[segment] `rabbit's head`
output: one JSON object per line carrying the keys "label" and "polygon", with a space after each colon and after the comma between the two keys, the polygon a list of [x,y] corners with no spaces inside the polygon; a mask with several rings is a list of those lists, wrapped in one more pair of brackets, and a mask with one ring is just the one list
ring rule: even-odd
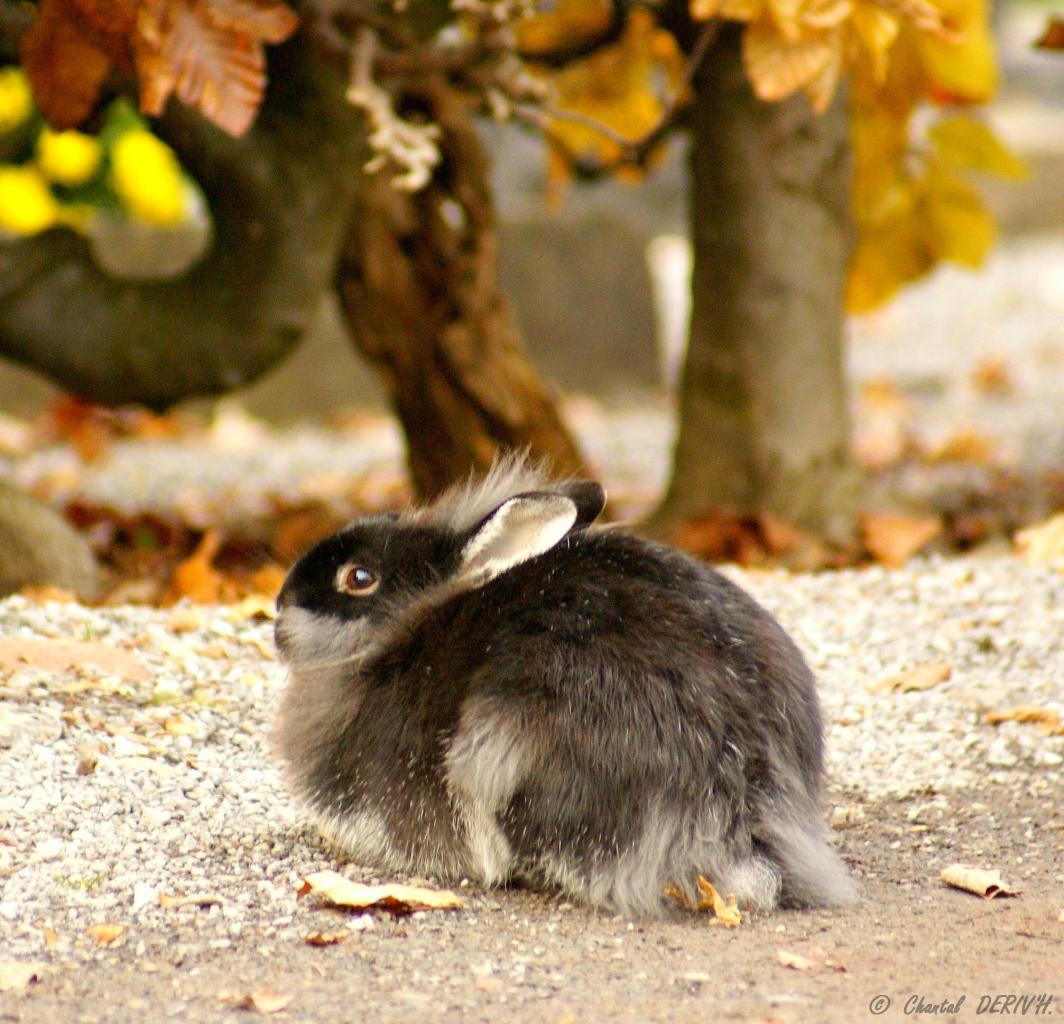
{"label": "rabbit's head", "polygon": [[509,569],[554,548],[572,529],[586,526],[600,514],[606,498],[602,487],[592,482],[549,483],[540,472],[519,461],[501,463],[480,482],[453,489],[432,505],[400,516],[388,515],[357,521],[306,552],[293,567],[279,595],[276,641],[282,659],[295,671],[352,664],[380,651],[404,626],[460,592],[484,585]]}

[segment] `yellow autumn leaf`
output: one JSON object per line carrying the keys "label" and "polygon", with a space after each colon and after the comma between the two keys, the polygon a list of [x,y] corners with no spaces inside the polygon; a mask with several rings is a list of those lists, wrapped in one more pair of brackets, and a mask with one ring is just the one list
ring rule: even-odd
{"label": "yellow autumn leaf", "polygon": [[594,38],[609,25],[612,14],[612,0],[558,0],[547,10],[539,10],[531,16],[518,21],[515,26],[518,48],[527,56],[533,59],[537,52],[544,53],[571,45],[582,40]]}
{"label": "yellow autumn leaf", "polygon": [[785,98],[804,86],[829,67],[841,46],[841,38],[837,32],[821,32],[800,36],[791,42],[782,34],[774,20],[762,18],[748,26],[743,35],[743,57],[746,73],[758,98],[768,101],[777,101]]}
{"label": "yellow autumn leaf", "polygon": [[951,261],[973,269],[980,267],[997,239],[997,229],[993,218],[976,189],[946,169],[930,168],[926,180],[926,192],[921,205],[927,229],[927,238],[937,259]]}
{"label": "yellow autumn leaf", "polygon": [[348,879],[334,871],[323,870],[306,877],[299,891],[300,896],[313,891],[334,904],[360,910],[379,908],[396,913],[410,913],[415,911],[435,909],[446,910],[463,908],[462,900],[453,891],[398,884],[367,885]]}
{"label": "yellow autumn leaf", "polygon": [[994,96],[998,80],[997,68],[986,0],[933,0],[940,13],[947,33],[917,33],[917,45],[930,85],[930,96],[938,102],[984,102]]}
{"label": "yellow autumn leaf", "polygon": [[851,21],[854,36],[867,57],[869,69],[874,80],[881,83],[886,79],[889,66],[888,53],[896,40],[899,32],[899,22],[895,16],[875,5],[860,3],[854,9]]}
{"label": "yellow autumn leaf", "polygon": [[[611,129],[625,138],[636,142],[657,126],[664,111],[664,98],[656,87],[662,76],[670,89],[679,88],[684,72],[684,58],[672,34],[660,28],[647,10],[636,8],[630,12],[621,38],[613,45],[601,47],[584,59],[574,62],[551,77],[560,108],[579,113]],[[594,127],[557,117],[552,123],[551,132],[568,152],[578,157],[593,157],[604,163],[616,159],[620,150],[619,144]]]}
{"label": "yellow autumn leaf", "polygon": [[715,919],[720,921],[725,927],[737,927],[741,922],[741,913],[738,907],[735,895],[730,893],[726,897],[722,897],[711,883],[702,876],[698,877],[697,883],[700,896],[699,909],[711,909]]}
{"label": "yellow autumn leaf", "polygon": [[803,29],[826,29],[836,27],[852,17],[861,4],[852,0],[806,0],[801,5],[797,16]]}
{"label": "yellow autumn leaf", "polygon": [[997,137],[985,122],[969,116],[955,115],[940,119],[928,129],[928,138],[932,144],[939,159],[951,168],[976,170],[1015,180],[1022,180],[1030,174],[1026,163],[1010,151]]}
{"label": "yellow autumn leaf", "polygon": [[928,243],[925,224],[911,204],[906,210],[879,223],[861,225],[846,284],[845,304],[848,311],[857,314],[871,311],[888,301],[906,284],[923,276],[935,265],[935,255]]}
{"label": "yellow autumn leaf", "polygon": [[717,16],[726,19],[738,21],[750,21],[761,13],[764,7],[764,0],[691,0],[689,7],[689,12],[692,19],[698,21]]}

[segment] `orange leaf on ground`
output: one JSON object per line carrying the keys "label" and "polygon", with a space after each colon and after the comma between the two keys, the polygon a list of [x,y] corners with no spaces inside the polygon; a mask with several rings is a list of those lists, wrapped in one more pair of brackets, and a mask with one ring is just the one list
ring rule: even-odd
{"label": "orange leaf on ground", "polygon": [[396,914],[404,914],[422,910],[439,910],[460,909],[464,904],[454,892],[397,884],[371,886],[353,881],[333,871],[320,871],[305,878],[298,892],[300,896],[312,892],[317,893],[336,905],[362,910],[380,908]]}
{"label": "orange leaf on ground", "polygon": [[947,662],[930,662],[882,679],[870,685],[869,689],[874,692],[907,692],[927,690],[951,678],[952,666]]}
{"label": "orange leaf on ground", "polygon": [[938,463],[961,462],[986,465],[993,461],[995,442],[980,431],[969,428],[961,428],[951,434],[935,448],[925,454],[924,461],[933,464]]}
{"label": "orange leaf on ground", "polygon": [[707,879],[700,875],[697,881],[699,900],[694,905],[681,890],[672,885],[665,887],[665,895],[676,900],[687,910],[700,911],[711,911],[713,921],[718,921],[726,927],[737,927],[741,922],[741,915],[735,895],[729,893],[726,898],[721,896]]}
{"label": "orange leaf on ground", "polygon": [[1026,561],[1035,564],[1047,564],[1064,560],[1064,512],[1053,516],[1044,522],[1019,531],[1014,537],[1016,549]]}
{"label": "orange leaf on ground", "polygon": [[161,602],[165,606],[173,604],[186,597],[196,603],[219,603],[223,598],[224,577],[213,567],[213,560],[220,547],[220,538],[216,531],[207,532],[194,552],[174,569],[171,579]]}
{"label": "orange leaf on ground", "polygon": [[1021,705],[1000,711],[988,712],[983,716],[985,722],[992,724],[997,724],[1007,721],[1012,721],[1039,725],[1048,735],[1064,735],[1064,728],[1060,715],[1053,709],[1036,705]]}
{"label": "orange leaf on ground", "polygon": [[333,945],[338,944],[344,941],[350,936],[345,933],[339,932],[314,932],[305,936],[304,941],[307,945],[318,947]]}
{"label": "orange leaf on ground", "polygon": [[85,933],[95,940],[98,945],[103,946],[108,946],[112,944],[121,937],[125,930],[125,925],[109,923],[105,923],[92,926],[86,929]]}
{"label": "orange leaf on ground", "polygon": [[942,531],[942,522],[937,516],[919,517],[891,514],[865,513],[860,518],[860,525],[863,542],[868,551],[877,561],[889,566],[901,566]]}
{"label": "orange leaf on ground", "polygon": [[988,356],[979,362],[973,370],[969,378],[972,388],[982,394],[1003,395],[1011,393],[1014,389],[1014,382],[1006,361],[999,356]]}

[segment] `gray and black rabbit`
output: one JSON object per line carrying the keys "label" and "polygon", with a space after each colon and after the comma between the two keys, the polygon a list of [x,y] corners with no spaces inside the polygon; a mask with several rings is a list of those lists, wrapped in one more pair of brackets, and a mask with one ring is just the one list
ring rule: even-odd
{"label": "gray and black rabbit", "polygon": [[278,717],[277,741],[291,784],[318,824],[358,862],[447,879],[469,877],[490,885],[514,878],[559,889],[585,903],[634,917],[665,913],[669,885],[694,898],[699,874],[747,906],[766,909],[778,902],[827,906],[852,899],[853,883],[824,838],[821,819],[822,727],[813,677],[797,648],[767,611],[723,575],[675,550],[592,524],[604,506],[604,490],[592,482],[553,483],[519,458],[501,461],[482,482],[453,490],[426,509],[357,521],[305,553],[292,569],[278,598],[277,646],[291,674]]}

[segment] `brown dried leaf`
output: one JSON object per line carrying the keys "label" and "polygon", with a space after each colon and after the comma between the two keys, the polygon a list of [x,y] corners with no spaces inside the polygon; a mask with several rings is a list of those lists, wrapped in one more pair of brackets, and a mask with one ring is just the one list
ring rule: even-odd
{"label": "brown dried leaf", "polygon": [[1042,35],[1034,45],[1038,48],[1049,50],[1064,50],[1064,17],[1051,16]]}
{"label": "brown dried leaf", "polygon": [[298,25],[298,15],[278,0],[210,0],[210,17],[218,25],[272,44],[280,43],[289,37]]}
{"label": "brown dried leaf", "polygon": [[21,62],[32,88],[37,105],[54,127],[63,129],[77,126],[91,113],[97,101],[102,84],[111,66],[111,57],[87,27],[76,9],[62,0],[40,0],[35,20],[23,37],[21,45]]}
{"label": "brown dried leaf", "polygon": [[1020,705],[1001,711],[987,712],[982,719],[989,724],[997,724],[1007,721],[1036,724],[1049,735],[1064,735],[1064,728],[1060,715],[1053,709],[1036,705]]}
{"label": "brown dried leaf", "polygon": [[941,870],[940,877],[945,884],[980,896],[985,899],[1000,897],[1015,897],[1021,895],[1022,891],[1009,889],[1002,883],[1000,871],[979,869],[959,864],[955,864]]}
{"label": "brown dried leaf", "polygon": [[0,991],[13,991],[26,988],[30,984],[39,981],[44,968],[44,964],[16,961],[0,961]]}
{"label": "brown dried leaf", "polygon": [[404,914],[422,910],[439,910],[460,909],[464,904],[454,892],[399,884],[390,884],[370,886],[350,880],[334,871],[321,871],[306,877],[298,892],[300,896],[314,891],[336,905],[363,910],[373,908],[380,908],[396,914]]}
{"label": "brown dried leaf", "polygon": [[889,514],[867,513],[860,516],[860,525],[863,542],[870,554],[880,563],[894,567],[902,565],[942,531],[942,523],[938,516],[922,517]]}
{"label": "brown dried leaf", "polygon": [[1016,534],[1014,540],[1017,551],[1027,561],[1034,564],[1048,564],[1064,560],[1064,513],[1060,513],[1039,524],[1023,529]]}
{"label": "brown dried leaf", "polygon": [[91,926],[86,929],[85,933],[95,940],[99,946],[108,946],[112,944],[121,937],[125,930],[125,926],[120,924],[107,923]]}
{"label": "brown dried leaf", "polygon": [[320,947],[339,944],[349,938],[348,934],[340,932],[314,932],[305,936],[304,941],[307,945]]}
{"label": "brown dried leaf", "polygon": [[886,692],[890,693],[920,691],[929,689],[949,679],[952,674],[952,665],[947,662],[933,662],[922,664],[910,669],[882,679],[870,685],[869,689],[873,692]]}
{"label": "brown dried leaf", "polygon": [[200,3],[195,0],[146,0],[139,7],[134,45],[135,58],[141,86],[141,109],[146,113],[160,115],[172,91],[184,104],[197,109],[226,132],[238,137],[246,132],[256,116],[264,94],[266,80],[263,41],[280,42],[297,26],[296,15],[283,4],[250,0],[225,0],[217,5]]}

